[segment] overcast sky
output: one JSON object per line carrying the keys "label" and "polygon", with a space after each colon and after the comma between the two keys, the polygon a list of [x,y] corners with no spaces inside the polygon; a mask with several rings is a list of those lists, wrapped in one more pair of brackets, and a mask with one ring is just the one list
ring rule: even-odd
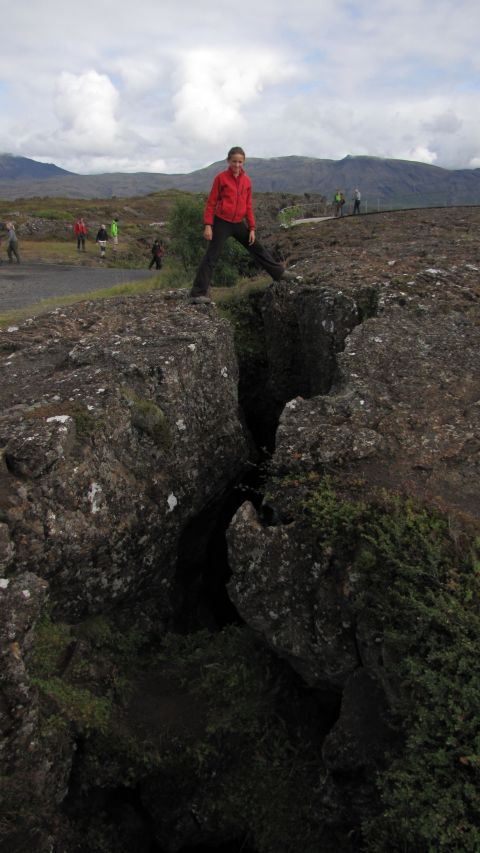
{"label": "overcast sky", "polygon": [[0,58],[0,150],[55,164],[78,173],[122,171],[188,172],[224,158],[230,145],[242,145],[249,156],[270,157],[293,154],[338,160],[351,153],[417,160],[450,168],[480,167],[480,4],[475,0],[245,0],[241,3],[186,0],[83,0],[81,4],[60,0],[37,3],[0,0],[2,35]]}

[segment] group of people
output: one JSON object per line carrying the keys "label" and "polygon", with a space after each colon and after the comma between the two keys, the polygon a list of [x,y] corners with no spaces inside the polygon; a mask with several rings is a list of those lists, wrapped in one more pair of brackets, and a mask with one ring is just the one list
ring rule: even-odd
{"label": "group of people", "polygon": [[[74,225],[74,231],[77,241],[77,251],[86,251],[86,241],[88,230],[83,217],[79,217]],[[106,228],[103,223],[98,230],[95,242],[100,246],[100,256],[102,260],[106,255],[106,247],[109,236]],[[110,234],[113,244],[113,253],[116,254],[118,243],[118,217],[114,217],[110,227]]]}
{"label": "group of people", "polygon": [[[341,190],[337,190],[333,198],[334,213],[335,217],[343,216],[343,211],[346,200],[344,194]],[[355,188],[353,194],[353,214],[360,214],[361,194],[358,188]]]}
{"label": "group of people", "polygon": [[[103,260],[106,256],[106,248],[110,237],[112,242],[114,257],[117,251],[119,238],[118,221],[118,217],[114,217],[110,227],[110,236],[104,223],[98,230],[95,240],[100,249],[100,259]],[[77,241],[77,251],[86,251],[86,241],[88,230],[83,217],[79,217],[75,223],[74,227],[74,231]],[[159,240],[155,239],[151,248],[152,259],[149,265],[149,270],[155,265],[156,269],[162,268],[162,260],[164,253],[164,249]]]}

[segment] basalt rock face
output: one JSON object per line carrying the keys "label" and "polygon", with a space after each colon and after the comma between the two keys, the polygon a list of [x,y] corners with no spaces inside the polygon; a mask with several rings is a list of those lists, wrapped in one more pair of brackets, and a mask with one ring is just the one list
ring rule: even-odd
{"label": "basalt rock face", "polygon": [[[58,703],[77,704],[82,717],[86,708],[82,693],[94,676],[90,674],[80,691],[65,693],[62,677],[71,655],[82,659],[82,644],[68,634],[52,670],[48,662],[55,659],[58,630],[53,623],[39,660],[37,629],[48,611],[58,623],[76,621],[124,608],[134,623],[136,610],[149,614],[159,628],[172,625],[182,609],[183,592],[177,557],[180,538],[190,519],[216,501],[242,468],[248,452],[238,412],[236,360],[231,329],[208,308],[152,295],[142,298],[83,304],[51,314],[2,333],[0,537],[0,605],[2,609],[2,670],[0,700],[2,763],[11,777],[0,793],[7,815],[1,827],[7,850],[53,849],[58,805],[66,795],[76,735],[69,725],[59,728],[45,720],[57,720]],[[97,714],[94,696],[87,700]],[[39,685],[43,696],[40,712]]]}
{"label": "basalt rock face", "polygon": [[[264,503],[258,512],[248,501],[235,513],[228,534],[232,578],[228,590],[240,614],[317,692],[341,696],[340,717],[324,741],[322,757],[333,774],[361,773],[360,787],[345,776],[335,776],[360,820],[376,800],[368,792],[372,768],[381,769],[386,747],[395,748],[399,720],[420,697],[402,666],[404,657],[413,672],[416,653],[422,656],[428,642],[414,624],[402,624],[403,610],[381,613],[380,603],[411,574],[404,600],[419,597],[418,623],[433,586],[437,602],[454,587],[438,557],[432,555],[440,541],[447,541],[443,566],[461,563],[465,586],[473,568],[469,556],[463,564],[461,541],[473,544],[480,526],[479,478],[480,472],[480,269],[477,250],[469,247],[470,217],[444,222],[442,215],[415,214],[391,222],[399,241],[388,231],[388,220],[351,222],[337,228],[337,237],[325,244],[325,231],[309,229],[320,238],[315,250],[306,250],[306,235],[299,236],[294,269],[300,276],[297,286],[275,285],[267,299],[268,325],[275,339],[276,316],[281,334],[275,342],[275,366],[290,397],[280,418]],[[294,361],[289,353],[290,330],[298,327],[299,309],[317,335],[305,329],[303,345],[298,338]],[[414,827],[408,839],[415,849],[428,849],[427,831]],[[449,222],[458,239],[440,243],[439,235]],[[447,759],[454,780],[460,775],[457,755]],[[448,719],[448,686],[440,701]],[[438,640],[445,660],[451,640]],[[439,617],[432,610],[425,624],[432,626]],[[426,524],[409,554],[409,543]],[[322,349],[326,330],[331,344]],[[360,247],[360,236],[373,242]],[[343,304],[337,316],[331,306]],[[431,807],[424,802],[423,819]],[[470,838],[464,849],[475,849]],[[440,748],[448,734],[439,735]],[[449,849],[443,837],[440,849]]]}
{"label": "basalt rock face", "polygon": [[174,611],[176,551],[180,534],[188,521],[224,490],[241,468],[248,454],[238,414],[236,361],[229,324],[214,318],[204,306],[185,308],[182,303],[152,296],[134,300],[118,300],[108,305],[88,303],[38,319],[20,329],[3,333],[0,437],[2,447],[1,528],[1,565],[6,576],[30,571],[49,581],[49,594],[58,613],[75,618],[141,598],[145,589],[155,593],[159,613],[168,621]]}
{"label": "basalt rock face", "polygon": [[[232,330],[214,308],[156,295],[75,306],[3,334],[2,473],[0,491],[0,601],[4,663],[0,708],[4,763],[15,782],[14,791],[0,779],[0,796],[9,806],[5,852],[59,853],[178,853],[195,845],[229,845],[259,853],[385,851],[478,850],[478,776],[474,740],[477,717],[478,562],[479,384],[479,257],[471,246],[478,213],[418,212],[390,217],[363,217],[286,232],[279,237],[298,282],[277,284],[232,308],[240,368],[240,395],[270,423],[281,412],[262,505],[244,501],[229,524],[230,596],[245,624],[217,631],[168,634],[182,610],[188,573],[179,564],[204,548],[210,509],[246,461],[247,446],[238,415],[237,367]],[[387,774],[387,785],[379,795],[376,776]]]}
{"label": "basalt rock face", "polygon": [[[288,506],[284,507],[274,477],[301,479],[320,472],[363,481],[366,494],[379,487],[423,500],[453,515],[465,514],[478,521],[480,510],[478,483],[480,472],[480,334],[479,330],[480,272],[476,254],[466,254],[465,247],[446,246],[437,266],[431,265],[443,216],[414,212],[402,228],[402,214],[391,220],[398,233],[391,244],[356,251],[360,236],[371,239],[383,227],[388,235],[387,219],[345,223],[345,248],[333,250],[338,261],[333,265],[331,244],[306,251],[307,237],[300,243],[304,253],[292,267],[299,276],[297,285],[276,284],[266,296],[263,307],[271,384],[279,400],[287,401],[280,418],[271,470],[274,478],[266,487],[277,496],[276,519],[289,518]],[[311,553],[305,557],[295,525],[264,526],[248,504],[236,514],[231,530],[234,577],[230,591],[247,621],[266,620],[270,625],[268,632],[277,642],[282,623],[277,612],[279,601],[270,606],[265,584],[255,581],[256,570],[263,560],[275,579],[281,576],[280,566],[305,563],[313,574],[292,593],[293,577],[286,581],[285,601],[301,597],[311,615],[308,589],[317,584]],[[356,655],[345,648],[345,662],[339,662],[339,670],[355,668]],[[321,656],[314,652],[309,660],[316,671]],[[252,611],[246,601],[256,593],[260,596]],[[464,220],[466,241],[472,224]],[[248,550],[256,555],[248,568]],[[276,618],[267,620],[270,609]],[[331,601],[326,610],[335,611]],[[270,561],[270,551],[278,555]]]}

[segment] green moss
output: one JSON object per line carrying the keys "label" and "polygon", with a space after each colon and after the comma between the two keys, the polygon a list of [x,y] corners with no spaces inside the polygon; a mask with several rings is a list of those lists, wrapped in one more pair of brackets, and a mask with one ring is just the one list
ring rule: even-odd
{"label": "green moss", "polygon": [[157,446],[167,451],[172,446],[172,436],[170,427],[167,419],[163,411],[159,406],[149,399],[140,397],[128,389],[123,389],[123,395],[128,400],[131,407],[131,416],[132,424],[141,431],[146,433],[150,436]]}
{"label": "green moss", "polygon": [[327,480],[306,502],[306,509],[322,548],[347,550],[352,574],[358,578],[354,605],[367,631],[384,649],[384,676],[396,689],[396,699],[392,700],[394,721],[401,736],[401,746],[389,757],[387,769],[379,775],[378,784],[382,805],[379,815],[365,826],[368,850],[379,852],[387,850],[420,853],[432,851],[470,851],[476,853],[480,848],[480,760],[478,639],[480,632],[479,540],[465,532],[460,550],[448,519],[411,502],[383,494],[368,503],[356,501],[337,490],[331,480]]}
{"label": "green moss", "polygon": [[260,288],[255,291],[251,291],[245,296],[233,297],[224,301],[217,300],[217,307],[218,313],[230,322],[234,329],[235,347],[241,366],[246,367],[250,364],[267,363],[263,321],[260,309],[260,301],[263,296],[264,289]]}
{"label": "green moss", "polygon": [[67,721],[74,724],[79,731],[83,733],[91,729],[102,731],[107,729],[111,711],[111,701],[106,697],[96,696],[88,689],[75,687],[59,677],[52,677],[48,679],[33,678],[32,681],[46,697],[50,700],[58,710],[59,720],[62,724]]}
{"label": "green moss", "polygon": [[33,676],[39,678],[44,678],[60,671],[73,640],[69,626],[63,623],[54,623],[49,615],[44,615],[37,625],[35,631],[35,642],[30,667],[30,671]]}
{"label": "green moss", "polygon": [[[147,777],[157,786],[163,801],[178,811],[183,800],[187,809],[193,792],[202,792],[203,808],[216,815],[220,825],[253,835],[256,849],[264,853],[286,853],[295,849],[300,835],[305,850],[316,851],[319,814],[318,789],[321,785],[317,764],[312,759],[312,746],[305,734],[289,730],[280,713],[281,700],[290,688],[283,667],[249,629],[231,627],[217,634],[201,632],[187,636],[171,634],[163,638],[157,651],[150,649],[149,661],[143,660],[143,671],[156,696],[157,709],[154,724],[149,717],[142,721],[148,691],[141,680],[137,687],[142,693],[142,709],[129,709],[112,716],[107,730],[96,729],[87,740],[80,770],[81,784],[86,789],[94,783],[108,787],[119,783],[134,786]],[[154,686],[164,681],[169,708],[177,700],[177,715],[161,724],[163,704]]]}
{"label": "green moss", "polygon": [[85,405],[66,400],[61,402],[34,406],[25,416],[29,419],[44,419],[61,415],[69,415],[74,421],[76,429],[76,435],[78,439],[88,438],[104,424],[103,419],[94,416],[90,413]]}

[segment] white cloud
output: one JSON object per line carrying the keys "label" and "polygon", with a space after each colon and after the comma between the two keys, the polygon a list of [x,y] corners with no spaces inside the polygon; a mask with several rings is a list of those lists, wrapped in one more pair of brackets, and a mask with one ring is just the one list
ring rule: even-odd
{"label": "white cloud", "polygon": [[110,150],[115,143],[120,130],[116,116],[119,100],[119,93],[106,75],[91,71],[77,75],[65,71],[60,74],[57,84],[57,93],[55,99],[55,111],[60,123],[60,133],[63,141],[79,153],[88,153],[94,156]]}
{"label": "white cloud", "polygon": [[297,0],[294,7],[286,0],[245,0],[240,7],[201,6],[194,1],[139,0],[134,8],[123,0],[105,0],[100,13],[97,0],[85,0],[78,16],[61,0],[50,0],[48,6],[17,4],[9,8],[9,37],[4,40],[0,57],[0,149],[55,162],[71,171],[189,171],[224,157],[231,144],[242,144],[252,156],[304,155],[339,159],[350,152],[416,159],[449,167],[477,165],[480,157],[480,55],[476,45],[480,11],[476,0],[401,0],[349,0]]}
{"label": "white cloud", "polygon": [[173,97],[176,127],[179,133],[192,134],[197,138],[211,142],[244,132],[247,124],[246,108],[260,98],[266,86],[287,79],[294,71],[287,68],[282,57],[267,51],[260,55],[244,50],[240,51],[210,50],[195,50],[182,55],[177,75],[177,90]]}

